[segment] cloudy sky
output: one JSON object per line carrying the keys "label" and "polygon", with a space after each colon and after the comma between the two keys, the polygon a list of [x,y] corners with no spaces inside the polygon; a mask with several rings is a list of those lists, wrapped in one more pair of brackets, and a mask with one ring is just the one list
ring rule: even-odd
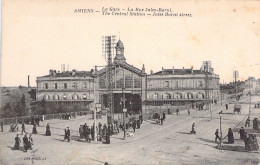
{"label": "cloudy sky", "polygon": [[[212,62],[215,72],[220,75],[220,82],[234,81],[232,73],[236,68],[239,72],[239,79],[244,80],[250,76],[260,77],[260,2],[231,1],[227,2],[219,1],[208,2],[204,1],[148,1],[112,1],[108,4],[91,1],[82,1],[78,0],[67,2],[62,0],[52,1],[15,0],[11,1],[3,0],[2,25],[1,81],[1,86],[10,86],[27,85],[27,75],[31,76],[31,85],[36,86],[36,77],[48,74],[49,69],[60,70],[62,64],[69,64],[69,69],[84,70],[90,70],[96,65],[104,65],[105,61],[102,55],[102,36],[114,34],[118,36],[120,31],[120,37],[125,47],[125,55],[127,62],[140,69],[144,63],[147,73],[151,70],[155,72],[165,68],[189,68],[193,65],[196,70],[200,68],[202,61],[208,60]],[[87,13],[74,13],[75,9],[93,9],[100,12],[103,7],[111,7],[123,9],[132,8],[171,8],[174,13],[191,13],[192,17],[139,16],[103,16],[101,12]]]}

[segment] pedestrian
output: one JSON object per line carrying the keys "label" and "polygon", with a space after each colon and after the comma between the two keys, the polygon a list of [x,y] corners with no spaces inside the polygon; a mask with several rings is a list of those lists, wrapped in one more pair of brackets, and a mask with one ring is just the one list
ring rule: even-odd
{"label": "pedestrian", "polygon": [[244,140],[245,135],[245,131],[243,127],[242,126],[240,130],[239,130],[238,134],[240,134],[240,140]]}
{"label": "pedestrian", "polygon": [[191,129],[190,134],[195,134],[196,135],[195,127],[195,123],[193,123],[192,126],[192,131]]}
{"label": "pedestrian", "polygon": [[143,117],[141,113],[139,116],[140,123],[142,124],[143,120]]}
{"label": "pedestrian", "polygon": [[18,134],[17,134],[15,138],[15,141],[14,150],[19,150],[20,148],[20,143],[21,141]]}
{"label": "pedestrian", "polygon": [[95,131],[94,133],[94,128],[95,127],[91,126],[91,138],[93,142],[94,140],[94,135]]}
{"label": "pedestrian", "polygon": [[246,126],[250,127],[250,117],[248,117],[245,124],[245,127],[248,127]]}
{"label": "pedestrian", "polygon": [[226,104],[226,111],[228,108],[228,104]]}
{"label": "pedestrian", "polygon": [[167,119],[166,118],[165,110],[162,115],[163,115],[163,120]]}
{"label": "pedestrian", "polygon": [[32,130],[32,134],[37,134],[36,124],[35,123]]}
{"label": "pedestrian", "polygon": [[176,111],[178,117],[179,115],[179,109],[177,107]]}
{"label": "pedestrian", "polygon": [[80,139],[84,138],[83,137],[83,126],[81,124],[79,128]]}
{"label": "pedestrian", "polygon": [[27,152],[28,148],[28,141],[29,143],[27,136],[27,134],[25,134],[23,138],[24,152]]}
{"label": "pedestrian", "polygon": [[31,135],[30,133],[28,140],[28,144],[27,149],[28,149],[32,150],[33,140]]}
{"label": "pedestrian", "polygon": [[229,128],[228,135],[228,142],[229,144],[233,144],[234,143],[234,139],[233,132],[231,128]]}
{"label": "pedestrian", "polygon": [[136,125],[136,121],[134,119],[133,123],[132,127],[133,125],[133,130],[135,133]]}
{"label": "pedestrian", "polygon": [[1,132],[3,132],[3,128],[4,130],[3,125],[3,120],[2,118],[0,125],[1,123]]}
{"label": "pedestrian", "polygon": [[51,136],[51,133],[49,123],[47,123],[46,127],[46,131],[45,136]]}
{"label": "pedestrian", "polygon": [[217,142],[217,140],[221,141],[221,140],[218,133],[218,129],[216,129],[215,136],[215,142]]}
{"label": "pedestrian", "polygon": [[68,126],[65,130],[64,142],[67,138],[68,142],[70,142],[70,131]]}
{"label": "pedestrian", "polygon": [[163,115],[160,116],[161,125],[163,125],[163,120],[164,122],[163,118]]}
{"label": "pedestrian", "polygon": [[140,120],[137,120],[137,129],[140,129]]}
{"label": "pedestrian", "polygon": [[22,136],[24,131],[26,133],[25,129],[25,125],[26,124],[22,123],[22,129],[21,134]]}
{"label": "pedestrian", "polygon": [[188,107],[188,114],[190,117],[190,109]]}

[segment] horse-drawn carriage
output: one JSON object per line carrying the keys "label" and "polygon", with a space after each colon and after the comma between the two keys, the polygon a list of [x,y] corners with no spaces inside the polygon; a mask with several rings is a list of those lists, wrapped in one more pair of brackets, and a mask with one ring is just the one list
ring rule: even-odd
{"label": "horse-drawn carriage", "polygon": [[234,113],[238,112],[236,113],[241,114],[241,105],[237,104],[235,104],[234,107]]}

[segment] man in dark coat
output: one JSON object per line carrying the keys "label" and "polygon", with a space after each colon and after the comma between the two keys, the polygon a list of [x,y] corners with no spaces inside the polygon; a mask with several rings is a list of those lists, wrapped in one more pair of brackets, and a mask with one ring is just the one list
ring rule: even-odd
{"label": "man in dark coat", "polygon": [[139,116],[140,123],[142,124],[143,120],[143,117],[141,113]]}
{"label": "man in dark coat", "polygon": [[244,140],[245,132],[244,128],[242,126],[238,133],[240,134],[240,139],[243,140]]}
{"label": "man in dark coat", "polygon": [[140,129],[140,120],[137,120],[137,129]]}
{"label": "man in dark coat", "polygon": [[179,116],[179,109],[177,107],[176,112],[177,116]]}
{"label": "man in dark coat", "polygon": [[37,134],[36,124],[34,124],[32,132],[32,134]]}
{"label": "man in dark coat", "polygon": [[51,136],[51,133],[49,123],[47,123],[45,136]]}
{"label": "man in dark coat", "polygon": [[94,128],[95,127],[91,126],[91,137],[93,142],[94,140],[94,135],[95,131],[94,133]]}
{"label": "man in dark coat", "polygon": [[67,138],[68,142],[70,142],[70,131],[68,126],[65,130],[64,142]]}
{"label": "man in dark coat", "polygon": [[132,125],[133,129],[134,133],[135,132],[136,126],[136,121],[134,120]]}
{"label": "man in dark coat", "polygon": [[228,108],[228,104],[226,104],[226,111]]}
{"label": "man in dark coat", "polygon": [[162,124],[163,126],[163,120],[164,122],[163,118],[163,115],[160,115],[161,126]]}
{"label": "man in dark coat", "polygon": [[215,136],[215,142],[217,142],[217,140],[221,141],[221,140],[218,133],[218,129],[216,129]]}
{"label": "man in dark coat", "polygon": [[245,127],[248,127],[246,126],[250,127],[250,117],[248,117],[245,124]]}
{"label": "man in dark coat", "polygon": [[192,126],[192,131],[191,129],[190,134],[195,134],[196,135],[195,127],[195,123],[193,123]]}
{"label": "man in dark coat", "polygon": [[15,138],[15,141],[14,150],[19,150],[20,148],[20,143],[21,141],[18,135],[18,133]]}
{"label": "man in dark coat", "polygon": [[1,132],[3,132],[3,118],[1,121]]}
{"label": "man in dark coat", "polygon": [[234,139],[233,132],[231,128],[229,128],[228,135],[228,143],[233,144],[234,143]]}
{"label": "man in dark coat", "polygon": [[28,141],[29,143],[27,136],[27,134],[25,134],[23,138],[24,150],[26,153],[28,149]]}
{"label": "man in dark coat", "polygon": [[167,119],[166,118],[166,115],[164,111],[162,115],[163,115],[163,120]]}
{"label": "man in dark coat", "polygon": [[22,130],[21,132],[22,136],[24,131],[26,133],[25,129],[25,125],[26,124],[22,123]]}

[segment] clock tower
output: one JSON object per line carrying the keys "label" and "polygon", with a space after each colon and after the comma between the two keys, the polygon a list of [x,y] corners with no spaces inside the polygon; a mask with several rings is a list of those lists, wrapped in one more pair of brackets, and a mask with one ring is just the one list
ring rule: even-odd
{"label": "clock tower", "polygon": [[120,41],[122,40],[119,40],[116,45],[115,50],[116,48],[116,55],[114,59],[114,63],[115,62],[121,63],[120,62],[122,63],[123,61],[123,63],[127,61],[126,60],[124,56],[124,46],[122,42]]}

